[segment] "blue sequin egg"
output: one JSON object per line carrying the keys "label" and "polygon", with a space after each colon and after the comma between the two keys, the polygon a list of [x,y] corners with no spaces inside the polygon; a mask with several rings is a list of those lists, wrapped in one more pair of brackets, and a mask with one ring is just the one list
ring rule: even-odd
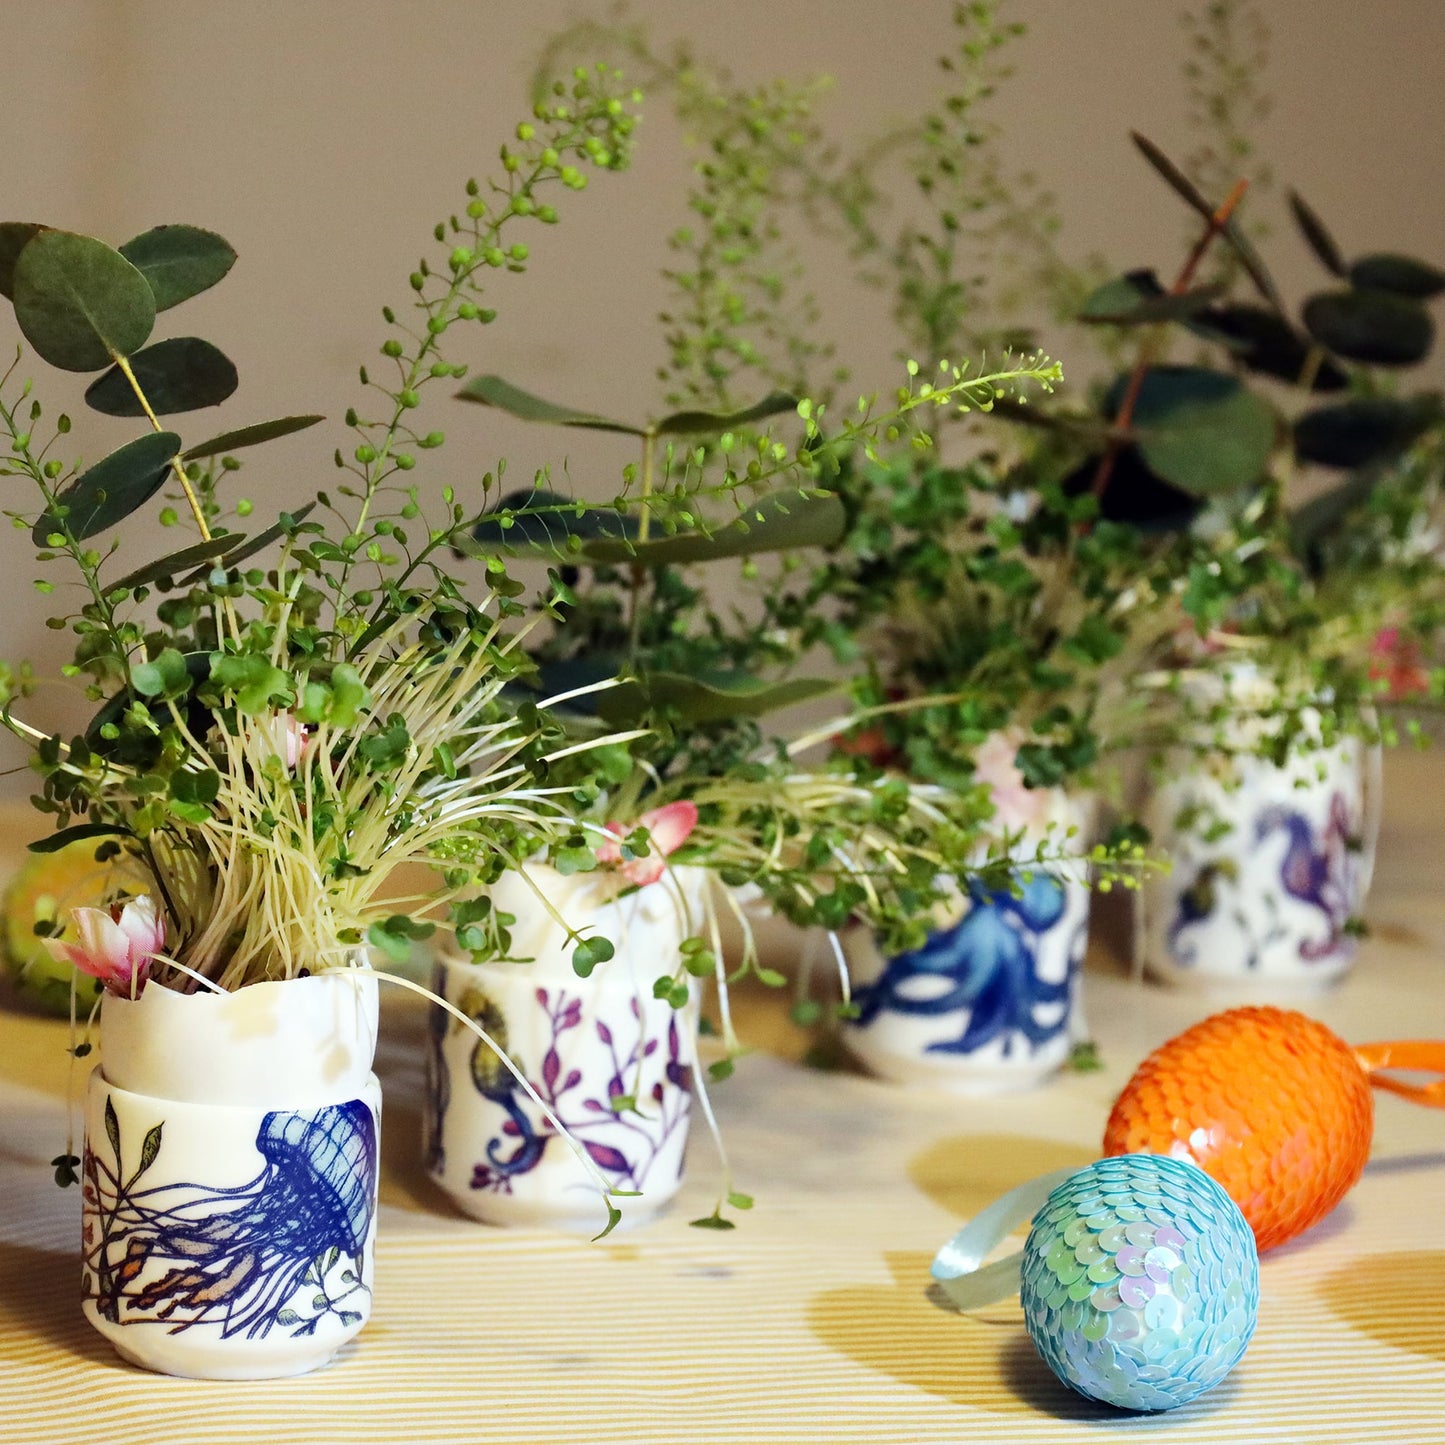
{"label": "blue sequin egg", "polygon": [[1182,1405],[1218,1384],[1241,1358],[1255,1328],[1258,1299],[1258,1258],[1253,1235],[1241,1212],[1219,1185],[1190,1161],[1149,1154],[1133,1154],[1104,1159],[1077,1172],[1054,1189],[1033,1220],[1021,1267],[1021,1298],[1028,1331],[1045,1362],[1068,1385],[1083,1394],[1121,1408],[1158,1412]]}

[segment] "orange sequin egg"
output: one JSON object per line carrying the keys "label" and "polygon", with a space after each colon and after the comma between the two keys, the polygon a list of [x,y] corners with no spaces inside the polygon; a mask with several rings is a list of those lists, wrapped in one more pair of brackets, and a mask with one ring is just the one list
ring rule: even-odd
{"label": "orange sequin egg", "polygon": [[1325,1026],[1297,1012],[1265,1007],[1236,1009],[1209,1017],[1155,1050],[1136,1071],[1114,1105],[1103,1138],[1105,1156],[1145,1151],[1194,1161],[1227,1191],[1252,1227],[1261,1253],[1294,1237],[1325,1217],[1359,1179],[1369,1155],[1373,1126],[1373,1100],[1369,1076],[1355,1052]]}

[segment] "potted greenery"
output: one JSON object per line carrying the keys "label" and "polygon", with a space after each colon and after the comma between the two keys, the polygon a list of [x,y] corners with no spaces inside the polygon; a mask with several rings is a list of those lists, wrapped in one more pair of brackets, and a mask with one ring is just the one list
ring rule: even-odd
{"label": "potted greenery", "polygon": [[[601,847],[554,854],[527,866],[527,881],[574,923],[585,916],[615,946],[569,958],[560,929],[535,911],[524,920],[517,879],[503,879],[488,896],[514,929],[513,950],[532,965],[442,963],[436,991],[484,1021],[620,1189],[642,1188],[647,1212],[665,1203],[677,1186],[690,1095],[707,1102],[694,1040],[700,978],[716,981],[724,1055],[706,1073],[725,1078],[739,1049],[727,1009],[727,987],[750,973],[775,986],[784,977],[760,965],[739,893],[745,890],[801,925],[840,929],[854,917],[898,940],[918,940],[946,876],[986,875],[999,861],[978,839],[979,793],[898,779],[861,756],[804,761],[835,731],[781,733],[770,718],[777,708],[838,689],[837,681],[796,674],[803,634],[790,641],[767,616],[717,602],[691,578],[696,566],[741,559],[745,579],[779,553],[784,571],[796,549],[835,542],[847,525],[838,496],[823,484],[836,479],[840,455],[874,453],[886,436],[927,441],[917,418],[990,405],[1003,390],[1052,379],[1057,368],[1039,358],[995,375],[971,377],[959,366],[931,386],[913,377],[889,408],[865,399],[833,433],[821,407],[780,394],[723,412],[690,408],[649,423],[628,423],[544,400],[492,375],[470,381],[460,395],[529,420],[633,435],[640,448],[636,517],[575,501],[540,524],[518,520],[516,508],[565,505],[555,492],[512,494],[473,533],[474,546],[546,554],[567,565],[570,594],[535,650],[542,686],[565,696],[579,737],[609,726],[639,730],[629,749],[588,754],[613,770],[584,819],[606,839]],[[489,1222],[575,1223],[586,1182],[505,1076],[440,1014],[435,1017],[428,1160],[434,1176],[466,1210]],[[653,501],[719,472],[734,519],[701,529],[654,517]],[[725,966],[718,913],[742,922],[745,953],[736,969]],[[696,1224],[724,1226],[723,1202],[745,1202],[726,1179],[719,1208]],[[802,438],[784,444],[769,417],[787,414]]]}
{"label": "potted greenery", "polygon": [[[918,669],[951,655],[961,692],[976,705],[1039,621],[1020,675],[1057,669],[1056,648],[1081,614],[1115,656],[1093,658],[1132,693],[1122,716],[1085,704],[1082,734],[1101,753],[1147,743],[1169,780],[1147,810],[1152,828],[1179,866],[1148,882],[1143,933],[1152,969],[1173,980],[1256,972],[1271,958],[1305,981],[1347,966],[1367,878],[1370,824],[1362,773],[1381,734],[1375,638],[1393,632],[1424,653],[1438,628],[1441,569],[1430,538],[1439,482],[1440,398],[1397,391],[1392,378],[1428,355],[1434,328],[1424,306],[1445,280],[1434,265],[1389,252],[1348,260],[1317,216],[1296,196],[1293,215],[1335,283],[1291,313],[1258,250],[1240,203],[1267,180],[1247,131],[1259,112],[1264,26],[1250,5],[1230,2],[1185,13],[1191,40],[1185,76],[1202,143],[1182,166],[1142,135],[1134,143],[1191,213],[1190,249],[1169,283],[1140,268],[1117,275],[1064,261],[1051,199],[1006,174],[986,111],[1019,27],[1000,3],[955,6],[959,45],[944,60],[946,91],[917,124],[849,155],[827,148],[807,112],[786,127],[758,124],[758,97],[708,84],[690,56],[652,60],[690,111],[709,105],[736,120],[751,170],[713,138],[712,172],[800,203],[814,223],[846,237],[864,276],[887,287],[910,351],[920,356],[1028,341],[1010,297],[1035,296],[1094,334],[1108,371],[1054,404],[997,409],[1034,433],[941,478],[900,460],[891,479],[858,468],[855,539],[861,607],[902,637],[894,657],[884,645],[874,703],[909,697]],[[945,743],[978,744],[977,716],[898,712],[887,725],[907,767],[936,766]],[[942,542],[947,519],[965,515],[959,491],[1008,499],[1004,511],[974,510],[974,536]],[[1306,465],[1346,474],[1305,506],[1291,505],[1291,478]],[[1081,716],[1065,692],[1062,714],[1050,708],[1046,694],[1020,721],[1055,728]],[[914,184],[913,207],[895,230],[883,224],[899,172]],[[827,575],[811,597],[839,595],[837,575]],[[749,336],[756,357],[768,338],[759,324]],[[646,55],[646,40],[634,31],[621,39]],[[1053,558],[1056,576],[1041,588],[1038,573]],[[1113,554],[1101,569],[1095,541]]]}
{"label": "potted greenery", "polygon": [[[75,637],[66,668],[97,710],[88,728],[70,740],[38,729],[20,715],[33,679],[11,671],[2,720],[31,750],[40,806],[58,825],[42,852],[87,841],[99,860],[125,860],[102,907],[77,909],[55,951],[99,982],[101,1064],[90,1078],[84,1151],[56,1159],[57,1179],[83,1188],[84,1312],[125,1358],[170,1373],[232,1379],[298,1373],[321,1364],[360,1329],[371,1309],[379,1092],[372,1070],[379,961],[447,923],[482,955],[498,951],[498,928],[474,895],[537,849],[583,843],[565,794],[545,780],[553,755],[628,744],[630,733],[604,730],[578,745],[537,705],[519,713],[505,689],[528,672],[520,588],[493,557],[480,592],[443,565],[491,499],[435,501],[410,479],[419,456],[444,440],[414,424],[421,388],[464,371],[441,358],[440,339],[452,324],[490,317],[479,303],[495,269],[524,270],[526,224],[556,219],[546,192],[585,184],[584,167],[624,165],[633,123],[630,97],[605,73],[588,73],[519,130],[502,183],[436,228],[443,261],[413,274],[417,328],[387,312],[389,381],[373,381],[381,420],[349,414],[355,450],[334,455],[343,482],[246,535],[250,505],[231,495],[237,453],[323,420],[295,415],[189,441],[159,420],[220,403],[237,388],[236,370],[218,348],[194,336],[150,341],[157,315],[222,280],[236,258],[221,237],[187,225],[160,226],[120,246],[31,223],[0,226],[0,282],[26,343],[59,370],[98,374],[85,393],[90,407],[149,428],[86,469],[61,459],[70,419],[45,412],[13,365],[0,384],[7,475],[28,478],[35,499],[24,513],[51,593],[51,564],[68,564],[82,601],[52,624]],[[163,527],[183,520],[196,534],[161,557],[129,519],[156,499]],[[388,896],[387,881],[408,861],[432,865],[431,885],[407,897]]]}

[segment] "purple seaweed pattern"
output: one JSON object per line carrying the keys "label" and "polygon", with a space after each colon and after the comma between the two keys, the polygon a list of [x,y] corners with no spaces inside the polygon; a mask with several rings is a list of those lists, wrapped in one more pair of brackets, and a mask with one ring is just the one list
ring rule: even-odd
{"label": "purple seaweed pattern", "polygon": [[[642,1190],[652,1168],[670,1140],[686,1124],[693,1086],[691,1066],[683,1061],[680,1024],[676,1012],[669,1018],[665,1038],[648,1037],[638,999],[629,999],[629,1021],[620,1028],[597,1017],[591,1024],[608,1060],[606,1081],[585,1080],[584,1070],[568,1062],[569,1045],[575,1041],[587,1053],[581,997],[537,987],[534,998],[548,1020],[550,1041],[532,1086],[605,1175],[619,1188]],[[538,1167],[556,1131],[544,1118],[532,1118],[525,1093],[506,1072],[472,1070],[477,1088],[507,1113],[499,1132],[486,1145],[486,1159],[474,1165],[471,1188],[511,1193],[514,1179]],[[663,1074],[633,1108],[613,1102],[628,1098],[629,1080],[665,1041],[667,1051]]]}

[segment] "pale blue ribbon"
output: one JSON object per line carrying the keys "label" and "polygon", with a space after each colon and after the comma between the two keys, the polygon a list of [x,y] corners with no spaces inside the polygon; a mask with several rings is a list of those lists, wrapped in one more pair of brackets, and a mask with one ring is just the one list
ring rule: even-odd
{"label": "pale blue ribbon", "polygon": [[984,1209],[939,1249],[931,1267],[932,1275],[959,1310],[974,1310],[999,1302],[1018,1292],[1023,1255],[1020,1251],[986,1266],[982,1262],[1006,1237],[1035,1216],[1054,1189],[1078,1172],[1077,1168],[1065,1168],[1049,1172],[1012,1189]]}

